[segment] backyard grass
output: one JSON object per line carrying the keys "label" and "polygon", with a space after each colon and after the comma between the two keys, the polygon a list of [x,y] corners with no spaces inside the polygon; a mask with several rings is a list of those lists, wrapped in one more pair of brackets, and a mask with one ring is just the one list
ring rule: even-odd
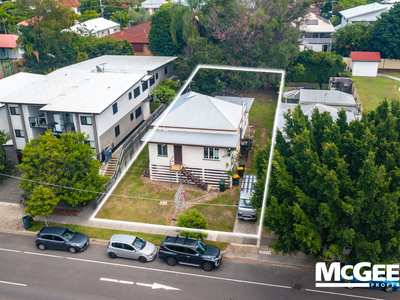
{"label": "backyard grass", "polygon": [[398,90],[400,86],[400,82],[386,77],[376,76],[378,77],[354,77],[352,78],[354,82],[362,104],[363,109],[368,109],[370,110],[375,109],[384,98],[391,99],[395,98],[400,100],[400,94]]}
{"label": "backyard grass", "polygon": [[388,70],[383,69],[379,69],[378,72],[381,73],[389,75],[400,78],[400,70],[396,70],[386,69]]}
{"label": "backyard grass", "polygon": [[[87,235],[91,238],[95,239],[106,240],[108,241],[114,234],[128,234],[138,236],[151,243],[157,246],[161,245],[166,235],[152,234],[137,232],[126,231],[114,229],[107,229],[103,228],[82,226],[78,225],[66,224],[60,224],[60,227],[65,227]],[[45,223],[38,221],[34,221],[31,228],[27,230],[35,232],[40,230],[45,227]],[[208,241],[206,243],[217,247],[225,251],[229,243]],[[49,226],[58,226],[59,224],[48,223]]]}

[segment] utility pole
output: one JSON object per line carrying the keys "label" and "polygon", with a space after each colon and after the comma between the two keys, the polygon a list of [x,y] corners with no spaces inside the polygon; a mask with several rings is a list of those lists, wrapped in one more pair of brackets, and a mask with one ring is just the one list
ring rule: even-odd
{"label": "utility pole", "polygon": [[104,13],[103,9],[102,0],[100,0],[100,5],[102,18],[104,18]]}

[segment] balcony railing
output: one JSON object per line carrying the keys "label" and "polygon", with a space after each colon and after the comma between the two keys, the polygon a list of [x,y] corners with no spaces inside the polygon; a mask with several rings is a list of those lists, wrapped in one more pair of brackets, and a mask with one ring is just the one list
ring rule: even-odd
{"label": "balcony railing", "polygon": [[29,117],[29,121],[31,129],[32,128],[45,128],[46,130],[47,126],[46,121],[44,117]]}
{"label": "balcony railing", "polygon": [[314,44],[331,44],[332,39],[330,38],[304,38],[303,41],[307,42],[305,43]]}

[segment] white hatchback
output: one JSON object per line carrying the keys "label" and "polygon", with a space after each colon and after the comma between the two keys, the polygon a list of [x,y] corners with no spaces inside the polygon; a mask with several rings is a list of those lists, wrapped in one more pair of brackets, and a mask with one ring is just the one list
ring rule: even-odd
{"label": "white hatchback", "polygon": [[154,260],[157,255],[157,249],[154,244],[145,241],[138,237],[130,235],[120,234],[114,234],[110,240],[107,247],[107,252],[110,258],[114,259],[118,257],[128,258],[132,259],[136,259],[143,263]]}

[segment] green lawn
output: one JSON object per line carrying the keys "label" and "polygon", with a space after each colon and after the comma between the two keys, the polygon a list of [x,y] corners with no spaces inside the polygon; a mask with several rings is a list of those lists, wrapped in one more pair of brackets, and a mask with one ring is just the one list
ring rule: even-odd
{"label": "green lawn", "polygon": [[[153,243],[157,246],[160,246],[166,235],[152,234],[137,232],[126,231],[114,229],[109,229],[94,227],[89,227],[77,225],[67,224],[60,224],[60,228],[61,227],[66,227],[85,234],[89,236],[89,238],[104,240],[108,240],[115,234],[128,234],[138,236],[149,242]],[[45,223],[38,221],[34,221],[31,228],[28,230],[35,232],[40,230],[45,227]],[[213,245],[221,249],[221,250],[225,250],[229,244],[224,242],[217,242],[207,241],[207,244]],[[49,223],[48,226],[58,226],[59,224],[53,224]]]}
{"label": "green lawn", "polygon": [[363,109],[375,109],[378,105],[385,97],[388,99],[394,99],[392,98],[400,99],[400,94],[398,90],[400,86],[400,82],[386,77],[376,76],[378,77],[354,77],[352,78],[354,82],[362,104]]}
{"label": "green lawn", "polygon": [[378,72],[381,73],[389,75],[400,78],[400,70],[390,70],[392,69],[387,70],[383,69],[379,69]]}

